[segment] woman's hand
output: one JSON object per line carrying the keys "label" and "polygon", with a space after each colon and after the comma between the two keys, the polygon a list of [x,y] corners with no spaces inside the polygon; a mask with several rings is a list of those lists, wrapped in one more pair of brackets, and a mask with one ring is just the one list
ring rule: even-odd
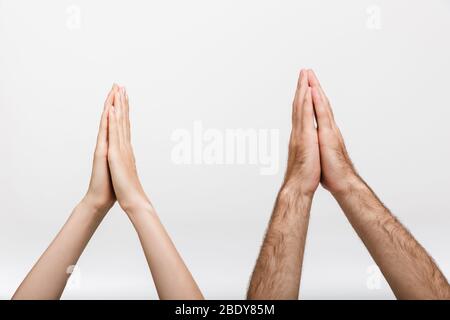
{"label": "woman's hand", "polygon": [[136,230],[144,251],[160,299],[203,299],[202,294],[155,212],[140,183],[136,168],[135,161],[130,139],[129,103],[125,88],[119,88],[115,91],[113,105],[109,111],[109,139],[108,158],[113,187],[119,203],[122,208],[128,215]]}
{"label": "woman's hand", "polygon": [[108,114],[111,110],[115,94],[119,89],[117,85],[113,85],[113,87],[106,98],[100,124],[94,156],[91,178],[88,190],[83,200],[81,200],[96,211],[105,213],[112,207],[116,199],[115,193],[112,185],[108,161]]}
{"label": "woman's hand", "polygon": [[60,299],[70,274],[69,270],[73,269],[84,249],[105,215],[115,202],[116,198],[112,185],[108,163],[108,113],[112,106],[114,98],[114,93],[118,90],[118,86],[113,86],[105,102],[97,140],[90,183],[87,193],[80,203],[76,206],[69,218],[55,238],[25,278],[14,294],[13,299]]}
{"label": "woman's hand", "polygon": [[109,139],[108,158],[112,181],[115,193],[118,201],[123,210],[128,214],[145,209],[151,208],[151,205],[140,183],[136,168],[134,155],[131,143],[130,135],[129,104],[128,97],[124,87],[115,89],[114,95],[113,104],[109,111]]}

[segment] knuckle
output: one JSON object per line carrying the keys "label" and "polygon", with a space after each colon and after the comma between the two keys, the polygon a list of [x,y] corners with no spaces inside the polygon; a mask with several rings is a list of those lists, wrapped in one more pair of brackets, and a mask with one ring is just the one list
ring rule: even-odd
{"label": "knuckle", "polygon": [[320,116],[325,116],[327,113],[324,105],[323,104],[319,104],[316,109],[316,113]]}
{"label": "knuckle", "polygon": [[107,152],[104,152],[106,151],[100,148],[96,148],[96,150],[94,152],[94,158],[97,159],[101,159],[106,157],[107,156]]}
{"label": "knuckle", "polygon": [[307,104],[308,102],[309,104],[309,96],[307,93],[303,98],[303,105]]}
{"label": "knuckle", "polygon": [[118,151],[116,147],[114,146],[110,146],[108,150],[108,157],[111,158],[116,158],[118,154]]}

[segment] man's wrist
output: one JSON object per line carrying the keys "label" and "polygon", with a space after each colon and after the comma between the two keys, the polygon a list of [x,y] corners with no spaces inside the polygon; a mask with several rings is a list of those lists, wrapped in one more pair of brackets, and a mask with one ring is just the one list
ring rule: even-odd
{"label": "man's wrist", "polygon": [[358,174],[354,173],[345,178],[342,184],[344,186],[338,190],[331,191],[332,194],[334,198],[338,200],[340,199],[344,199],[360,191],[367,189],[367,186],[363,180]]}
{"label": "man's wrist", "polygon": [[284,203],[290,203],[295,202],[295,203],[299,202],[303,203],[312,201],[314,194],[314,192],[306,191],[299,186],[300,185],[293,184],[289,182],[285,182],[281,188],[278,195],[278,199]]}
{"label": "man's wrist", "polygon": [[312,199],[314,195],[315,191],[315,188],[314,190],[310,190],[310,188],[307,188],[297,181],[289,180],[285,180],[280,190],[280,196],[287,198],[301,198],[306,200],[309,199],[313,200]]}

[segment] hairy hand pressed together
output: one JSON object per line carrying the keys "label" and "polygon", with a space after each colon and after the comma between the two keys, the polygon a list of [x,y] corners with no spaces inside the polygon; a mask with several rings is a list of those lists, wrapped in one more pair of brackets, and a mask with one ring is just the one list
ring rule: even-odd
{"label": "hairy hand pressed together", "polygon": [[252,276],[248,293],[248,299],[298,299],[303,257],[310,212],[314,193],[320,183],[334,197],[380,269],[398,299],[450,299],[450,287],[445,277],[425,250],[383,204],[371,189],[357,173],[346,150],[343,138],[335,121],[330,104],[313,70],[301,70],[293,103],[292,118],[292,130],[290,139],[288,161],[284,182],[279,192],[262,247]]}

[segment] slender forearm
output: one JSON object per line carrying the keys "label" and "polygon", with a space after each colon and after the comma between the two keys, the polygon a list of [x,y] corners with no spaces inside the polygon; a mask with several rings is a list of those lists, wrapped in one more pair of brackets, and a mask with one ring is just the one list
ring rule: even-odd
{"label": "slender forearm", "polygon": [[84,249],[104,216],[107,210],[101,212],[90,205],[87,201],[84,200],[76,206],[71,215],[61,230],[28,274],[14,294],[13,299],[59,299],[62,294],[68,278],[70,275],[68,268],[75,265]]}
{"label": "slender forearm", "polygon": [[268,229],[252,276],[248,293],[248,299],[298,299],[299,291],[302,264],[312,198],[311,196],[302,196],[295,192],[282,190],[278,196]]}
{"label": "slender forearm", "polygon": [[447,281],[433,260],[401,223],[395,218],[376,196],[372,190],[359,178],[355,178],[351,184],[349,190],[344,193],[334,195],[352,225],[362,240],[381,270],[397,298],[402,299],[450,299],[450,289]]}
{"label": "slender forearm", "polygon": [[129,215],[139,237],[160,299],[180,300],[185,299],[191,300],[198,299],[203,299],[202,294],[191,274],[184,263],[182,259],[160,221],[156,213],[153,208],[149,207],[135,212]]}

